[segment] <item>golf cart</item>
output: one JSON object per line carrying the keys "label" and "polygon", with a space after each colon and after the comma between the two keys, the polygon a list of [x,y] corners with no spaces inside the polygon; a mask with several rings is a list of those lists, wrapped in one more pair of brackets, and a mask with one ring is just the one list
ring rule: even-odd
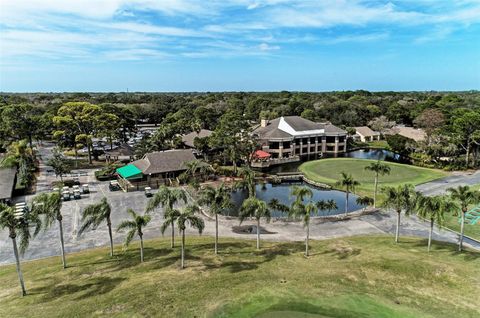
{"label": "golf cart", "polygon": [[70,199],[70,191],[68,190],[62,192],[62,197],[63,201],[69,201]]}
{"label": "golf cart", "polygon": [[89,187],[88,184],[83,184],[82,187],[82,192],[83,194],[87,194],[90,193]]}
{"label": "golf cart", "polygon": [[79,189],[74,189],[73,192],[73,196],[75,200],[81,199],[81,194]]}
{"label": "golf cart", "polygon": [[145,196],[148,197],[152,197],[153,195],[151,187],[145,187],[144,192],[145,190]]}
{"label": "golf cart", "polygon": [[119,191],[121,188],[118,182],[119,181],[114,180],[112,181],[110,181],[109,186],[109,190],[112,191]]}

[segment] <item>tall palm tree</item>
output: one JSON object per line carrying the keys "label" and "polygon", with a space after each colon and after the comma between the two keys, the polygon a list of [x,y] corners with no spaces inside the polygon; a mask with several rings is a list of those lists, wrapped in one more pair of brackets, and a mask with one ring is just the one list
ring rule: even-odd
{"label": "tall palm tree", "polygon": [[143,229],[151,220],[151,215],[141,215],[137,214],[134,210],[128,208],[127,212],[131,216],[131,220],[125,220],[119,224],[117,228],[117,232],[124,229],[128,229],[127,235],[124,242],[125,249],[130,244],[136,234],[138,234],[140,241],[140,252],[141,262],[145,261],[144,260],[144,256],[143,233]]}
{"label": "tall palm tree", "polygon": [[181,255],[181,268],[184,269],[185,249],[185,234],[186,226],[188,225],[193,228],[198,230],[199,234],[201,234],[205,227],[204,220],[194,214],[200,212],[200,208],[196,205],[189,205],[185,207],[185,208],[178,212],[177,223],[179,230],[182,234]]}
{"label": "tall palm tree", "polygon": [[231,200],[231,196],[230,190],[226,188],[223,182],[219,187],[215,188],[211,186],[207,186],[201,190],[200,195],[199,204],[208,206],[211,213],[215,214],[215,242],[214,249],[216,255],[218,252],[218,214],[222,213],[225,209],[232,208],[233,204]]}
{"label": "tall palm tree", "polygon": [[370,165],[366,166],[365,169],[366,171],[370,171],[375,173],[374,186],[374,190],[373,207],[376,208],[377,198],[377,194],[379,175],[386,175],[390,174],[391,169],[388,165],[383,163],[379,160],[376,162],[370,163]]}
{"label": "tall palm tree", "polygon": [[460,203],[461,213],[461,233],[459,243],[459,251],[462,251],[463,245],[464,233],[465,215],[470,205],[480,203],[480,192],[473,190],[468,186],[459,186],[456,188],[450,188],[446,190],[451,193],[450,194],[451,199]]}
{"label": "tall palm tree", "polygon": [[374,204],[375,200],[368,196],[361,196],[356,199],[356,203],[359,205],[364,205],[364,212],[366,208],[367,207],[373,203]]}
{"label": "tall palm tree", "polygon": [[306,228],[305,245],[305,256],[309,257],[309,236],[310,220],[312,215],[316,215],[318,211],[317,205],[311,201],[305,204],[301,201],[294,201],[291,206],[290,212],[293,217],[297,217],[302,219],[305,230]]}
{"label": "tall palm tree", "polygon": [[103,223],[105,220],[108,228],[110,243],[110,256],[113,256],[114,251],[113,244],[112,226],[111,219],[111,207],[106,198],[105,196],[99,203],[93,204],[86,207],[82,214],[82,218],[81,220],[83,223],[78,232],[78,235],[80,235],[86,230],[91,228],[94,230],[102,223]]}
{"label": "tall palm tree", "polygon": [[451,201],[447,200],[441,196],[427,196],[419,195],[417,198],[416,207],[418,215],[423,218],[430,220],[430,228],[428,240],[428,252],[430,252],[434,223],[436,222],[438,226],[442,226],[444,222],[444,214],[452,212],[456,209],[456,205]]}
{"label": "tall palm tree", "polygon": [[266,221],[269,222],[271,217],[271,213],[268,207],[267,203],[254,197],[245,200],[242,204],[239,215],[241,224],[246,218],[250,217],[254,217],[257,222],[257,227],[256,232],[257,237],[256,248],[260,250],[260,220],[262,217],[266,218]]}
{"label": "tall palm tree", "polygon": [[415,199],[416,195],[413,186],[410,184],[405,184],[394,187],[386,187],[381,190],[386,194],[386,198],[383,203],[383,207],[393,209],[397,214],[397,219],[395,237],[395,242],[398,243],[399,237],[399,232],[401,213],[404,209],[406,215],[409,215],[412,211],[415,205]]}
{"label": "tall palm tree", "polygon": [[35,229],[33,235],[34,238],[39,232],[41,228],[41,222],[37,215],[33,213],[25,213],[22,215],[17,215],[14,208],[1,203],[0,204],[0,229],[8,229],[10,239],[12,240],[14,256],[15,256],[17,274],[23,296],[27,295],[20,263],[19,252],[17,245],[17,236],[20,236],[20,254],[24,253],[29,245],[29,241],[32,236],[30,232],[30,225],[35,223]]}
{"label": "tall palm tree", "polygon": [[33,200],[32,210],[35,214],[44,216],[44,220],[43,225],[44,231],[48,230],[53,225],[56,220],[59,226],[59,234],[61,251],[62,263],[64,270],[67,266],[65,254],[64,242],[63,223],[62,224],[63,217],[61,212],[62,204],[62,200],[60,192],[54,192],[50,193],[43,193],[36,196]]}
{"label": "tall palm tree", "polygon": [[319,211],[328,211],[337,210],[338,208],[336,201],[332,199],[328,199],[330,200],[321,200],[316,203],[316,205]]}
{"label": "tall palm tree", "polygon": [[248,197],[254,197],[256,196],[256,192],[255,185],[256,187],[255,176],[255,171],[254,171],[247,165],[245,165],[240,172],[240,175],[243,179],[237,182],[236,181],[235,188],[246,189],[248,192]]}
{"label": "tall palm tree", "polygon": [[[174,205],[181,202],[187,204],[187,197],[185,191],[182,189],[171,189],[165,186],[161,186],[156,194],[148,201],[147,205],[146,212],[149,213],[155,209],[160,205],[164,208],[164,215],[167,219],[167,215],[174,209]],[[174,248],[175,233],[174,226],[174,221],[170,222],[171,230],[171,247]]]}
{"label": "tall palm tree", "polygon": [[360,185],[360,183],[354,179],[352,175],[346,174],[345,172],[341,172],[342,179],[337,182],[336,181],[336,185],[341,187],[345,189],[346,196],[345,203],[345,214],[349,213],[348,212],[348,205],[349,195],[350,191],[355,191],[355,187]]}
{"label": "tall palm tree", "polygon": [[295,197],[295,202],[300,203],[304,201],[307,198],[311,199],[313,195],[313,193],[311,189],[307,187],[293,186],[290,192],[291,195]]}

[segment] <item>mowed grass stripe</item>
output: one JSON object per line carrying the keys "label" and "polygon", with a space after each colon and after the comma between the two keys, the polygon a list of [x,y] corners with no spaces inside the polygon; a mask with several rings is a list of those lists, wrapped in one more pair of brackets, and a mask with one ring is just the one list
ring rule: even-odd
{"label": "mowed grass stripe", "polygon": [[138,242],[134,242],[126,253],[122,253],[121,246],[116,246],[116,256],[110,259],[107,248],[86,251],[66,256],[71,266],[63,271],[59,257],[23,263],[23,269],[29,296],[20,296],[15,266],[0,266],[0,317],[193,317],[305,317],[304,312],[313,317],[452,317],[475,317],[480,313],[480,271],[480,256],[478,252],[457,253],[455,245],[435,242],[431,253],[427,254],[425,239],[403,238],[395,245],[391,236],[362,236],[340,239],[311,242],[312,257],[304,258],[302,242],[264,242],[262,251],[256,251],[254,240],[221,239],[219,256],[213,254],[213,237],[188,237],[186,270],[179,270],[179,248],[169,249],[169,239],[146,240],[145,264],[139,261]]}

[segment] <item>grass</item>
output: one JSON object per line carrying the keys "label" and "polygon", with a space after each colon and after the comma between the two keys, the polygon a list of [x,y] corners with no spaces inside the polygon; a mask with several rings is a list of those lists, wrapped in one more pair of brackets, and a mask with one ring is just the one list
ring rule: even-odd
{"label": "grass", "polygon": [[[302,171],[308,179],[333,186],[335,188],[335,184],[341,177],[341,172],[352,174],[353,178],[361,183],[356,189],[356,193],[372,196],[374,185],[374,173],[364,169],[371,163],[377,161],[373,160],[346,158],[332,158],[306,162],[298,168]],[[379,190],[383,186],[395,186],[406,183],[410,183],[416,185],[444,177],[448,174],[439,170],[424,168],[403,164],[383,162],[391,168],[391,174],[379,177]]]}
{"label": "grass", "polygon": [[[465,228],[464,229],[465,235],[469,236],[475,239],[480,240],[480,223],[478,223],[473,225],[471,224],[465,224]],[[445,227],[446,227],[455,231],[460,232],[460,227],[459,218],[458,216],[450,215],[446,215],[445,218]],[[480,191],[480,184],[478,184],[471,187],[471,188],[475,190]],[[473,209],[474,206],[469,207]]]}
{"label": "grass", "polygon": [[368,142],[368,147],[373,148],[388,149],[386,150],[390,149],[390,147],[387,142],[386,140],[374,140],[376,141]]}
{"label": "grass", "polygon": [[213,239],[209,237],[188,237],[187,266],[185,270],[179,270],[179,249],[169,249],[169,239],[146,240],[146,263],[139,263],[138,242],[133,243],[131,248],[123,254],[117,246],[117,256],[109,258],[107,249],[97,249],[68,255],[69,268],[63,271],[58,257],[23,263],[23,269],[29,295],[20,298],[15,266],[0,266],[0,317],[101,317],[105,316],[134,317],[148,316],[163,317],[449,317],[472,317],[480,315],[480,253],[469,251],[457,254],[455,245],[435,242],[431,253],[426,253],[426,240],[415,238],[403,238],[397,246],[389,236],[370,236],[311,242],[311,258],[303,257],[303,243],[264,242],[261,251],[255,251],[253,241],[245,240],[221,239],[219,256],[213,254]]}

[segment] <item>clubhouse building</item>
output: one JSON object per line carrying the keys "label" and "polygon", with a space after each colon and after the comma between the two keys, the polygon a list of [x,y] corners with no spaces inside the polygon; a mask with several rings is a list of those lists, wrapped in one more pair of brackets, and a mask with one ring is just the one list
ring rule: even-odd
{"label": "clubhouse building", "polygon": [[271,120],[262,120],[260,126],[254,129],[253,133],[260,143],[260,149],[256,151],[253,155],[252,167],[261,168],[286,163],[299,161],[304,157],[315,159],[326,154],[337,154],[346,152],[347,142],[346,144],[347,132],[329,123],[319,123],[308,120],[298,116],[285,116]]}

